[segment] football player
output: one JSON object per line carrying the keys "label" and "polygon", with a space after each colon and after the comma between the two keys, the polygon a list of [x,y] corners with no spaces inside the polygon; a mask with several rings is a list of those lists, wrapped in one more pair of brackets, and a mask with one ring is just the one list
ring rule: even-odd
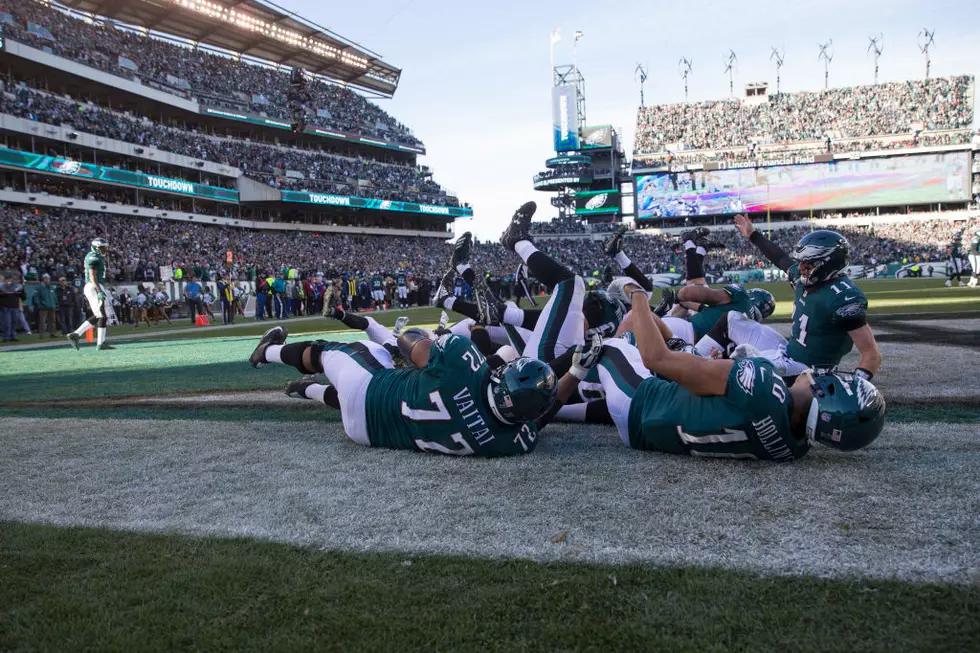
{"label": "football player", "polygon": [[947,245],[947,279],[945,283],[945,287],[951,287],[954,279],[958,282],[958,286],[963,286],[967,285],[962,281],[962,275],[960,249],[960,237],[958,234],[955,239]]}
{"label": "football player", "polygon": [[971,287],[977,287],[980,282],[980,228],[976,228],[968,247],[968,258],[971,268],[971,276],[968,285]]}
{"label": "football player", "polygon": [[84,260],[83,267],[85,271],[86,284],[83,289],[83,293],[89,305],[92,315],[73,332],[68,333],[67,337],[72,347],[78,351],[81,336],[90,328],[95,327],[97,331],[97,350],[112,350],[116,348],[106,343],[107,320],[106,299],[106,292],[104,287],[106,268],[105,258],[109,250],[108,242],[104,238],[98,237],[91,242],[91,248]]}
{"label": "football player", "polygon": [[633,299],[635,347],[621,339],[608,340],[603,346],[599,369],[607,405],[622,440],[632,448],[697,456],[789,461],[805,456],[814,441],[843,450],[857,450],[871,443],[881,432],[885,418],[885,400],[871,383],[860,377],[846,374],[801,375],[788,387],[767,359],[712,360],[668,349],[643,289],[633,284],[628,289]]}
{"label": "football player", "polygon": [[791,338],[787,340],[770,328],[730,312],[704,337],[712,340],[699,343],[699,348],[726,351],[729,343],[750,345],[761,351],[778,351],[783,359],[780,364],[787,376],[792,377],[810,368],[820,371],[836,369],[842,358],[856,346],[861,356],[855,375],[870,381],[881,365],[881,355],[871,327],[867,321],[867,300],[863,292],[842,271],[848,261],[849,245],[844,237],[834,231],[818,230],[803,236],[790,256],[756,230],[747,215],[739,214],[734,219],[737,230],[756,245],[769,260],[787,274],[795,292]]}

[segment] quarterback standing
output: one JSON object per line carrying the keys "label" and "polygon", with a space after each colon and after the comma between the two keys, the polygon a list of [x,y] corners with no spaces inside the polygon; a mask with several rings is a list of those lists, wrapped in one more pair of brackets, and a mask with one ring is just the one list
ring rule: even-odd
{"label": "quarterback standing", "polygon": [[106,293],[103,285],[105,281],[106,266],[105,257],[108,253],[108,244],[106,240],[100,237],[92,240],[90,252],[85,257],[83,266],[85,270],[86,283],[83,290],[83,294],[89,305],[92,315],[73,332],[68,333],[67,337],[71,345],[77,350],[81,336],[91,327],[96,327],[97,333],[97,350],[112,350],[116,348],[106,343],[107,319],[106,304]]}

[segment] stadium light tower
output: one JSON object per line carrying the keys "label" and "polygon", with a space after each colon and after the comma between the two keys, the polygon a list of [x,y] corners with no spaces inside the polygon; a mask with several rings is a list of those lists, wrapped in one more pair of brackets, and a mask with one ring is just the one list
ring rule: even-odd
{"label": "stadium light tower", "polygon": [[683,78],[684,82],[685,102],[688,98],[688,78],[692,71],[692,61],[686,58],[682,58],[679,62],[679,75]]}
{"label": "stadium light tower", "polygon": [[771,49],[771,60],[775,61],[776,69],[776,94],[779,95],[780,91],[780,71],[784,62],[785,46],[782,51],[773,46]]}
{"label": "stadium light tower", "polygon": [[873,53],[874,59],[874,82],[877,86],[879,77],[879,59],[883,50],[883,34],[876,38],[874,37],[869,37],[870,42],[867,51],[868,55]]}
{"label": "stadium light tower", "polygon": [[638,80],[640,87],[640,108],[645,107],[644,94],[644,85],[647,78],[647,72],[641,63],[637,63],[634,73],[634,77]]}
{"label": "stadium light tower", "polygon": [[825,76],[825,90],[829,89],[829,64],[833,59],[833,42],[830,38],[826,44],[817,44],[820,50],[818,58],[824,62]]}
{"label": "stadium light tower", "polygon": [[926,71],[925,78],[929,79],[931,60],[929,52],[930,48],[934,46],[934,30],[931,31],[924,27],[918,35],[918,44],[921,52],[924,54],[926,63]]}
{"label": "stadium light tower", "polygon": [[726,62],[725,69],[725,73],[729,75],[730,81],[730,97],[734,97],[733,84],[733,77],[734,71],[737,67],[737,57],[733,50],[730,49]]}

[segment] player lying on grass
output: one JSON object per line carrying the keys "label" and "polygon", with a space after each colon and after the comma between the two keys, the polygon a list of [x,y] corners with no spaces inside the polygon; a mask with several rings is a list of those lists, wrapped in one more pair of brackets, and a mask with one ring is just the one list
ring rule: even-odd
{"label": "player lying on grass", "polygon": [[668,349],[656,316],[651,311],[646,293],[637,285],[626,287],[633,299],[635,347],[622,339],[606,340],[598,367],[609,411],[623,441],[633,448],[688,455],[787,461],[803,457],[814,440],[838,449],[853,450],[866,446],[879,435],[885,420],[885,401],[874,386],[863,378],[845,374],[803,374],[788,387],[766,359],[712,360]]}
{"label": "player lying on grass", "polygon": [[[383,346],[370,342],[340,343],[313,340],[286,345],[286,329],[277,326],[265,333],[249,360],[255,368],[270,363],[289,364],[304,374],[326,374],[330,385],[310,383],[301,389],[304,397],[324,402],[326,392],[334,392],[346,434],[356,442],[367,446],[428,451],[451,455],[503,456],[527,453],[536,448],[539,428],[550,418],[562,398],[570,395],[575,377],[569,372],[559,382],[548,364],[523,357],[507,364],[484,357],[470,339],[449,333],[432,340],[411,328],[399,336],[398,347],[415,367],[393,370],[391,355]],[[570,354],[581,357],[581,347]]]}
{"label": "player lying on grass", "polygon": [[[731,311],[745,313],[760,322],[769,317],[775,309],[775,301],[771,293],[761,288],[746,290],[739,284],[730,284],[721,289],[712,289],[707,286],[704,276],[704,260],[708,249],[714,245],[707,240],[710,233],[706,228],[700,228],[683,233],[681,237],[685,251],[686,285],[676,292],[668,288],[663,289],[660,303],[654,311],[670,329],[674,336],[692,345],[705,335],[715,324],[720,316]],[[614,257],[628,276],[616,278],[609,284],[608,292],[611,297],[629,305],[629,300],[622,291],[626,284],[634,282],[645,290],[652,297],[653,285],[622,250],[621,238],[623,233],[621,228],[608,240],[605,247],[606,253]],[[620,334],[629,330],[630,319],[628,314],[618,330]],[[669,317],[663,317],[669,312],[673,314]]]}
{"label": "player lying on grass", "polygon": [[736,313],[729,313],[723,329],[714,329],[698,343],[699,350],[725,352],[730,342],[736,345],[750,345],[760,351],[775,351],[787,376],[792,377],[810,368],[820,371],[836,369],[842,358],[856,345],[861,357],[855,374],[870,381],[881,365],[881,355],[871,327],[867,321],[867,300],[863,292],[842,271],[847,263],[849,246],[845,238],[836,232],[823,230],[811,232],[800,240],[791,256],[756,231],[746,215],[737,215],[734,220],[738,231],[756,245],[765,256],[787,274],[795,292],[792,332],[788,340],[769,327],[750,320],[741,319]]}

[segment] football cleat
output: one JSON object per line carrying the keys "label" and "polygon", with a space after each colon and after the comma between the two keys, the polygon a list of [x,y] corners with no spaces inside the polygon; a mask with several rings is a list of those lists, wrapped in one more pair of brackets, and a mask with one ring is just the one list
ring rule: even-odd
{"label": "football cleat", "polygon": [[69,332],[66,337],[69,341],[71,345],[75,350],[79,350],[79,345],[80,337],[73,332]]}
{"label": "football cleat", "polygon": [[702,227],[698,227],[684,232],[680,235],[680,240],[682,244],[688,241],[693,241],[696,245],[704,247],[706,246],[706,240],[710,232],[707,228]]}
{"label": "football cleat", "polygon": [[310,399],[305,393],[310,386],[319,383],[314,375],[305,375],[298,379],[285,383],[284,391],[287,396],[298,399]]}
{"label": "football cleat", "polygon": [[662,291],[661,300],[657,306],[653,309],[653,313],[659,317],[664,317],[671,308],[676,302],[676,294],[671,288],[663,288]]}
{"label": "football cleat", "polygon": [[409,317],[405,316],[401,316],[396,319],[392,332],[392,333],[397,339],[401,332],[409,322]]}
{"label": "football cleat", "polygon": [[606,242],[604,248],[605,254],[610,257],[615,257],[618,253],[622,252],[622,246],[621,242],[623,237],[627,230],[627,225],[622,225],[616,229]]}
{"label": "football cleat", "polygon": [[103,342],[102,344],[97,346],[97,350],[113,350],[117,349],[113,346],[107,343]]}
{"label": "football cleat", "polygon": [[251,355],[249,361],[252,367],[257,369],[262,367],[267,364],[264,354],[268,345],[281,345],[285,343],[288,334],[286,328],[282,326],[277,326],[268,330],[261,338],[258,344]]}
{"label": "football cleat", "polygon": [[531,220],[536,210],[536,203],[532,201],[524,204],[515,212],[510,223],[500,237],[500,243],[505,247],[513,251],[517,242],[524,241],[533,242],[530,232],[530,226]]}
{"label": "football cleat", "polygon": [[451,257],[451,267],[455,268],[460,264],[468,264],[472,242],[472,232],[465,232],[456,240]]}

